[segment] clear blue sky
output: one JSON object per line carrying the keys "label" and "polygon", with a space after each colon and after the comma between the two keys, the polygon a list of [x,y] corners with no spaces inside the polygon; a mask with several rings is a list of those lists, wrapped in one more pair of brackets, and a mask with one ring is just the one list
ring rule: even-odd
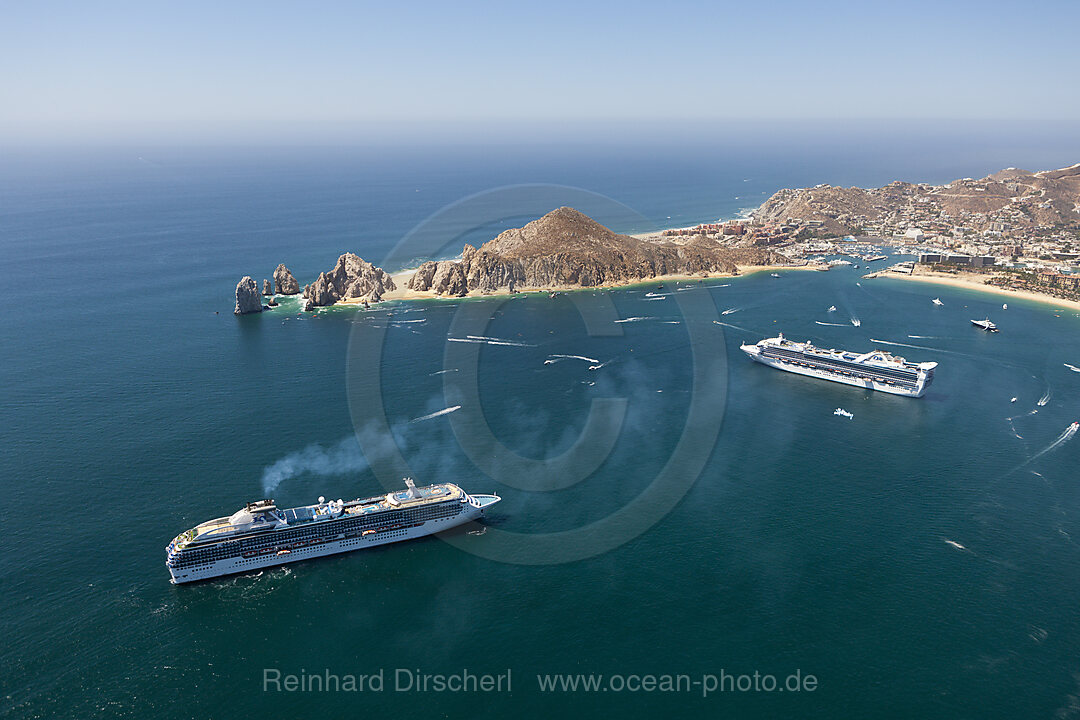
{"label": "clear blue sky", "polygon": [[244,1],[4,2],[0,25],[0,141],[173,137],[208,138],[343,137],[363,127],[375,133],[412,128],[602,123],[614,120],[640,123],[753,119],[881,118],[1080,119],[1080,2],[959,2],[793,1],[600,3],[556,2],[248,2]]}

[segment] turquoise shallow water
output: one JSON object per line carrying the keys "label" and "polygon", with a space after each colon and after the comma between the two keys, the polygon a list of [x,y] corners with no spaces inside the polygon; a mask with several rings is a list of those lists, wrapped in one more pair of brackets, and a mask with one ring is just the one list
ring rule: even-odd
{"label": "turquoise shallow water", "polygon": [[[675,710],[702,716],[1038,717],[1071,712],[1077,693],[1078,506],[1075,439],[1051,447],[1077,415],[1080,377],[1080,317],[1047,306],[964,291],[893,280],[861,280],[855,269],[750,276],[690,286],[446,303],[387,304],[372,312],[327,311],[315,319],[286,311],[235,319],[229,295],[240,274],[266,275],[284,259],[305,282],[347,248],[377,259],[419,220],[465,194],[512,182],[560,182],[609,194],[660,226],[679,213],[696,221],[737,213],[744,184],[760,193],[807,181],[800,167],[744,183],[750,164],[721,172],[689,157],[572,163],[525,154],[460,166],[460,157],[228,156],[22,159],[23,183],[5,174],[2,245],[13,292],[0,331],[2,477],[0,708],[10,717],[110,715],[180,717],[265,713],[336,716],[375,713],[545,716],[571,708],[635,716]],[[474,491],[501,493],[485,534],[433,538],[190,587],[168,585],[163,548],[174,533],[271,491],[284,505],[380,492],[396,446],[417,480],[451,479]],[[927,397],[914,401],[797,377],[751,363],[737,347],[779,331],[831,347],[884,348],[941,364]],[[682,442],[703,453],[701,472],[644,507],[658,516],[642,530],[631,517],[614,524],[631,537],[609,552],[587,556],[595,537],[573,540],[581,560],[545,565],[495,561],[508,533],[551,533],[589,526],[648,495]],[[789,675],[797,670],[818,680],[809,692],[542,692],[538,673]],[[595,401],[623,399],[626,414],[611,444],[554,479],[592,471],[574,485],[546,493],[503,449],[474,459],[477,423],[522,458],[550,459],[574,448]],[[263,692],[263,670],[387,676],[384,692],[350,693]],[[394,692],[397,668],[433,673],[513,673],[511,693]],[[822,170],[865,184],[903,168],[838,166]],[[377,362],[384,416],[363,390],[375,367],[364,360],[386,327]],[[470,318],[505,345],[452,343]],[[968,319],[988,315],[1002,328],[994,337],[972,329]],[[958,176],[980,171],[953,157]],[[460,411],[416,421],[460,403]]]}

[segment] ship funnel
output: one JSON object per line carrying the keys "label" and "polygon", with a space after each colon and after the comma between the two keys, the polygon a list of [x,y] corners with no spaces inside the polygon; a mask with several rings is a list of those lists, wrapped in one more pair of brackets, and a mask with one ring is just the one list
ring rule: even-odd
{"label": "ship funnel", "polygon": [[411,478],[405,478],[404,481],[406,485],[408,494],[409,497],[414,499],[420,496],[416,488],[414,480]]}

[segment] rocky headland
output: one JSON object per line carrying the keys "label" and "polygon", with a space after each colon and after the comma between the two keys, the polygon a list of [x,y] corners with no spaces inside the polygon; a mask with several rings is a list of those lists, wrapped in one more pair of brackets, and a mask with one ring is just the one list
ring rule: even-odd
{"label": "rocky headland", "polygon": [[466,244],[460,260],[426,262],[412,274],[406,285],[409,291],[448,296],[531,290],[586,288],[628,284],[666,276],[705,276],[711,274],[737,274],[739,265],[787,265],[788,259],[773,251],[761,248],[732,248],[713,238],[698,236],[678,243],[637,238],[616,233],[580,212],[564,206],[522,227],[508,230],[478,248]]}
{"label": "rocky headland", "polygon": [[[460,260],[428,261],[413,271],[404,271],[395,277],[352,253],[342,254],[332,269],[301,289],[286,265],[279,265],[273,275],[273,293],[283,295],[302,293],[304,311],[339,304],[371,304],[387,299],[442,296],[455,297],[543,290],[547,291],[619,286],[660,278],[684,278],[739,274],[740,267],[788,266],[795,264],[774,250],[700,235],[687,238],[640,238],[616,233],[573,208],[561,207],[520,228],[508,230],[478,248],[465,244]],[[258,290],[251,278],[243,278],[244,312],[258,312]],[[241,285],[237,289],[237,313],[241,313]],[[248,281],[256,301],[248,299]],[[264,292],[271,284],[264,281]]]}
{"label": "rocky headland", "polygon": [[303,296],[305,300],[304,309],[309,310],[315,307],[333,305],[339,302],[350,303],[364,303],[379,302],[387,292],[395,290],[397,286],[390,274],[352,253],[342,254],[331,271],[320,273],[316,281],[304,287]]}

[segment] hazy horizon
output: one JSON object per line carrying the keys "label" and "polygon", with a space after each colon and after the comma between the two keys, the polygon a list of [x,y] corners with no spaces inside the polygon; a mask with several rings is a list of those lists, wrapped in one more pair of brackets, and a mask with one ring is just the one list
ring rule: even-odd
{"label": "hazy horizon", "polygon": [[1015,162],[1021,162],[1026,148],[1059,148],[1065,166],[1080,161],[1080,122],[1059,120],[924,119],[920,120],[885,120],[851,117],[840,119],[785,119],[668,121],[602,121],[494,123],[490,122],[422,123],[337,123],[325,126],[274,124],[238,128],[176,127],[154,126],[132,129],[122,134],[84,132],[76,135],[0,136],[0,147],[6,150],[126,148],[386,148],[518,148],[573,147],[646,149],[678,151],[699,148],[725,148],[739,151],[769,145],[779,148],[813,144],[823,149],[852,150],[863,144],[878,146],[886,142],[915,147],[927,143],[950,143],[992,156],[1010,157],[1009,148],[1019,149]]}

